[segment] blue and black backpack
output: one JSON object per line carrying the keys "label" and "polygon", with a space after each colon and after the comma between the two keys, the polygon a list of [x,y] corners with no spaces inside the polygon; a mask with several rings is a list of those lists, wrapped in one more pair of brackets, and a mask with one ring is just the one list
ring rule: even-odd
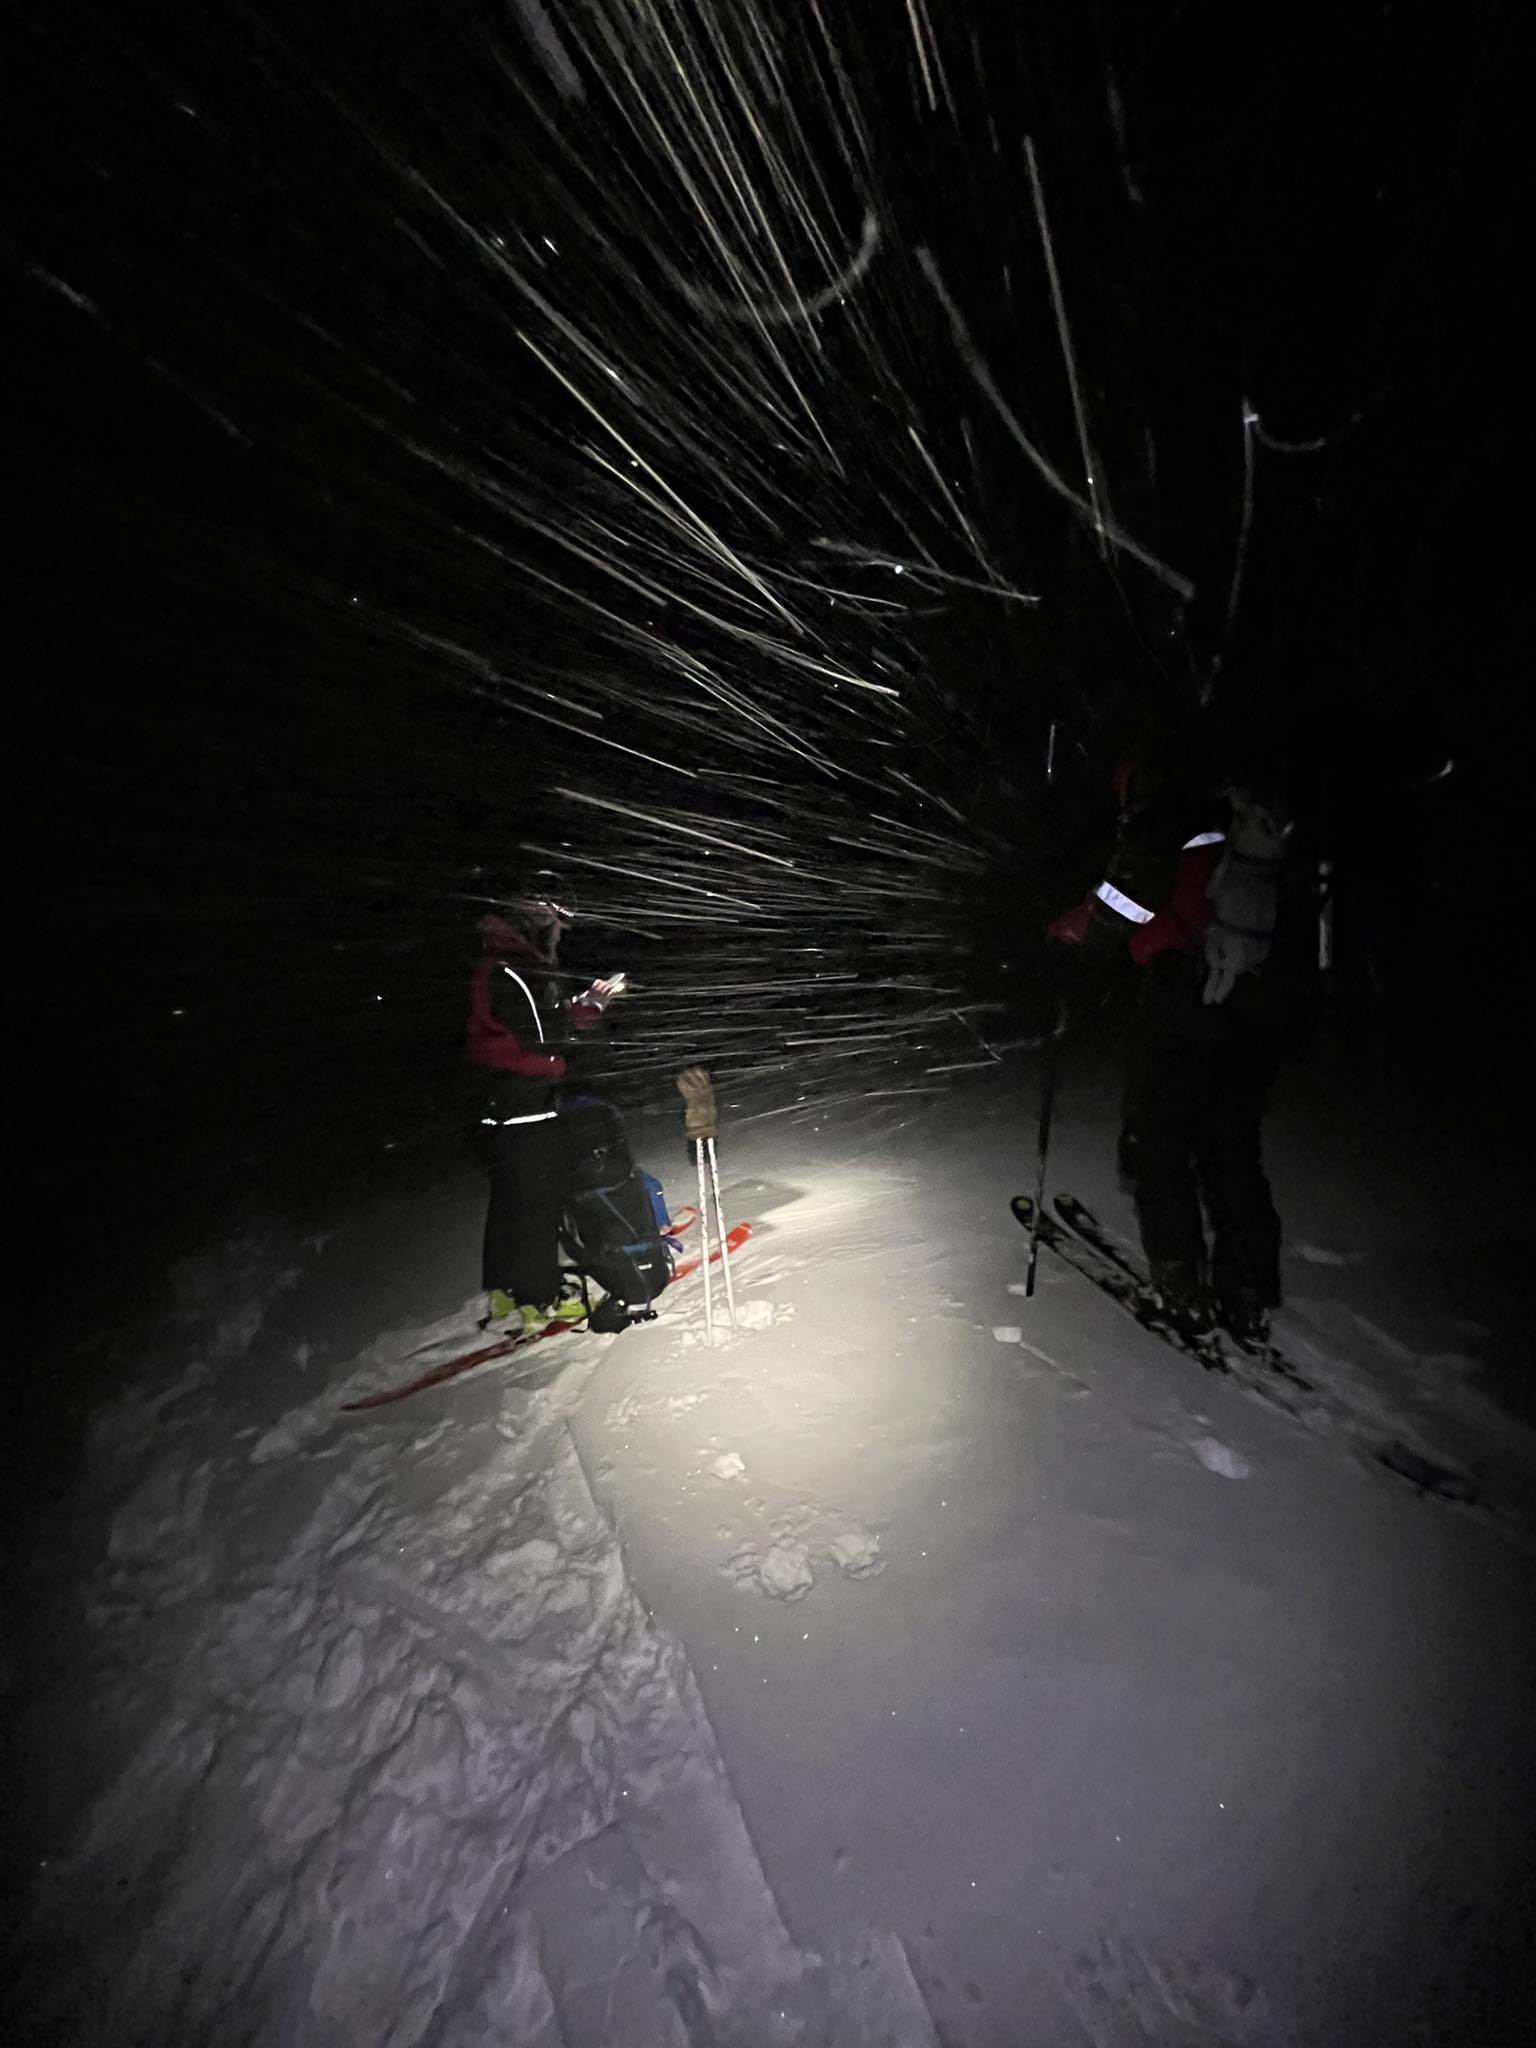
{"label": "blue and black backpack", "polygon": [[566,1096],[561,1103],[559,1122],[565,1161],[566,1182],[561,1242],[577,1274],[601,1287],[605,1297],[590,1317],[593,1329],[620,1329],[630,1321],[650,1319],[653,1303],[672,1278],[673,1253],[663,1234],[668,1218],[660,1184],[652,1175],[634,1167],[621,1117],[610,1104],[591,1096]]}

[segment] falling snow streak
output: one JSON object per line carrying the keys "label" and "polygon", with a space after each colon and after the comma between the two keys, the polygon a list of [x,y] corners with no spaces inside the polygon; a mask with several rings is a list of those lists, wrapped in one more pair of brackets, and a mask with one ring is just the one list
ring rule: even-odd
{"label": "falling snow streak", "polygon": [[1238,611],[1251,534],[1254,508],[1255,442],[1258,417],[1245,396],[1241,403],[1244,462],[1240,521],[1220,641],[1203,688],[1203,699],[1208,700],[1215,690]]}
{"label": "falling snow streak", "polygon": [[[984,288],[986,335],[1009,331],[1002,270],[1039,254],[1019,165],[973,146],[1026,73],[1009,40],[989,59],[920,0],[891,11],[646,0],[468,5],[349,36],[257,3],[102,27],[78,90],[95,117],[85,173],[107,229],[74,264],[66,236],[28,251],[37,285],[141,347],[144,362],[254,449],[304,515],[305,542],[272,541],[309,681],[263,730],[274,784],[314,784],[372,850],[413,820],[391,873],[400,921],[472,924],[529,853],[569,870],[580,895],[583,964],[628,968],[633,993],[613,1016],[610,1059],[645,1087],[683,1057],[719,1066],[741,1103],[769,1112],[863,1098],[901,1106],[977,1060],[964,983],[973,901],[994,854],[974,825],[993,701],[1016,715],[1035,687],[1025,624],[1060,600],[1037,538],[1083,520],[1137,573],[1188,594],[1189,581],[1116,523],[1088,439],[1085,393],[1103,369],[1076,361],[1056,259],[1027,314],[1030,343],[1056,329],[1068,371],[1046,428],[979,346],[960,307]],[[964,613],[1021,636],[990,675],[944,657],[944,623]],[[976,262],[975,219],[1007,219],[1007,239]],[[142,141],[131,177],[111,138],[129,122]],[[1045,450],[1048,440],[1091,472],[1076,489]],[[316,876],[314,894],[346,894],[348,878]],[[324,767],[297,765],[322,731]]]}
{"label": "falling snow streak", "polygon": [[1186,599],[1194,594],[1190,581],[1102,517],[1093,504],[1076,493],[1031,439],[1002,396],[989,366],[974,345],[963,317],[947,289],[933,252],[925,248],[917,253],[934,292],[950,318],[957,344],[976,380],[1011,437],[1045,483],[1074,509],[1099,537],[1131,556]]}
{"label": "falling snow streak", "polygon": [[1025,149],[1034,206],[1050,287],[1051,299],[1060,338],[1085,479],[1093,510],[1094,526],[1101,548],[1105,542],[1104,490],[1091,444],[1075,349],[1068,320],[1033,137],[1025,137]]}

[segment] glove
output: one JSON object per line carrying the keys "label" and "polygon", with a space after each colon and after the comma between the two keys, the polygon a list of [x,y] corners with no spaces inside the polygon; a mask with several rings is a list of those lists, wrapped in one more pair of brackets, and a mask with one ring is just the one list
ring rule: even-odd
{"label": "glove", "polygon": [[1241,976],[1262,963],[1268,952],[1268,944],[1256,942],[1247,935],[1218,926],[1210,926],[1203,941],[1206,972],[1202,993],[1202,1004],[1213,1005],[1225,1001]]}
{"label": "glove", "polygon": [[1091,917],[1091,903],[1082,903],[1062,914],[1046,926],[1045,933],[1048,942],[1056,946],[1076,947],[1082,943]]}
{"label": "glove", "polygon": [[712,1084],[707,1071],[701,1068],[691,1068],[677,1075],[677,1086],[684,1100],[686,1137],[690,1141],[712,1139],[718,1136],[718,1116]]}

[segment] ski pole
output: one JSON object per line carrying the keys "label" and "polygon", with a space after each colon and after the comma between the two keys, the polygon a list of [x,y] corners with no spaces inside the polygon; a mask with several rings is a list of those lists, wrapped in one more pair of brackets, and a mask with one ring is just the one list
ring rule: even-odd
{"label": "ski pole", "polygon": [[710,1137],[704,1141],[707,1148],[710,1173],[712,1179],[717,1231],[722,1250],[722,1267],[725,1283],[729,1320],[733,1332],[738,1328],[730,1256],[727,1247],[729,1234],[721,1201],[716,1138]]}
{"label": "ski pole", "polygon": [[706,1337],[707,1346],[713,1347],[713,1322],[709,1212],[706,1191],[705,1160],[705,1140],[694,1140],[697,1167],[698,1189],[703,1266],[703,1279]]}
{"label": "ski pole", "polygon": [[1065,996],[1058,998],[1056,1023],[1047,1046],[1042,1079],[1042,1092],[1038,1139],[1038,1164],[1034,1206],[1032,1214],[1026,1280],[1026,1299],[1034,1295],[1041,1223],[1046,1196],[1047,1165],[1059,1062],[1059,1046],[1066,1024]]}
{"label": "ski pole", "polygon": [[718,1129],[718,1115],[709,1075],[703,1068],[690,1068],[677,1075],[677,1086],[685,1102],[685,1135],[695,1148],[703,1257],[706,1341],[713,1346],[713,1313],[708,1195],[706,1184],[706,1149],[714,1186],[715,1209],[722,1259],[726,1264],[727,1293],[734,1328],[734,1300],[729,1270],[714,1148]]}

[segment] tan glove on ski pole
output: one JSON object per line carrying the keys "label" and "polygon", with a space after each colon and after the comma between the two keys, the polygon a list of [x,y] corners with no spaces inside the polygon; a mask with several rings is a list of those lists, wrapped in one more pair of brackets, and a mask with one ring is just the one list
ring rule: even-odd
{"label": "tan glove on ski pole", "polygon": [[713,1140],[718,1136],[718,1114],[712,1084],[708,1072],[701,1068],[690,1068],[677,1075],[677,1086],[684,1100],[686,1135],[689,1141]]}

